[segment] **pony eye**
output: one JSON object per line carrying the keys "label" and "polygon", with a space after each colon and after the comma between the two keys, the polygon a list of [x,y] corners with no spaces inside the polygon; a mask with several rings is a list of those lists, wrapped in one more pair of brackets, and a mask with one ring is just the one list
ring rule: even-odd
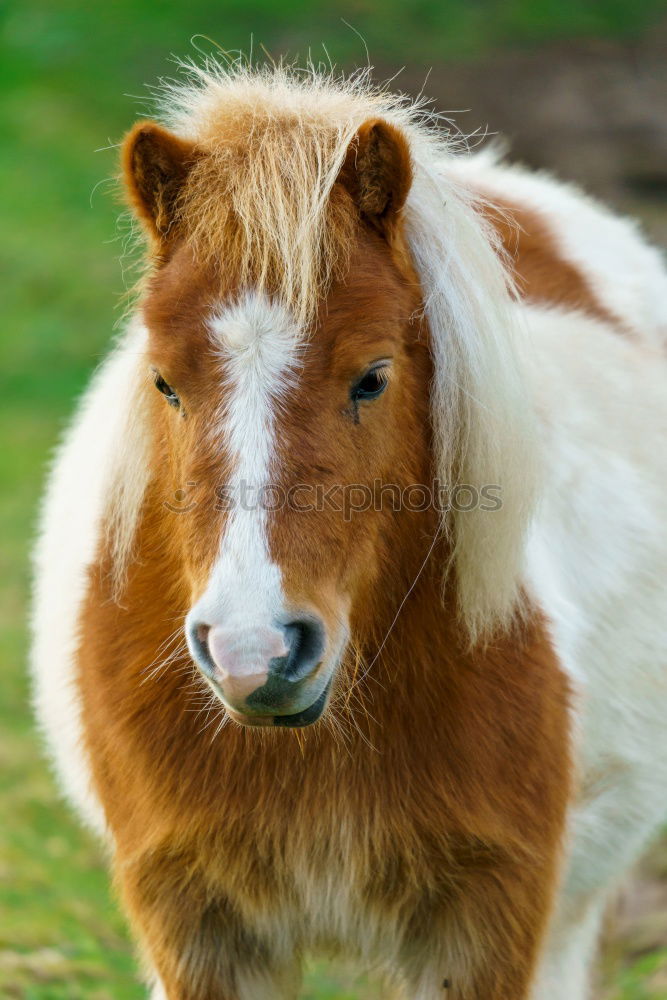
{"label": "pony eye", "polygon": [[180,399],[171,386],[164,380],[160,374],[155,372],[154,383],[159,392],[163,394],[169,404],[177,409],[180,405]]}
{"label": "pony eye", "polygon": [[388,365],[379,365],[367,372],[353,385],[351,392],[351,400],[355,402],[374,399],[383,393],[388,383]]}

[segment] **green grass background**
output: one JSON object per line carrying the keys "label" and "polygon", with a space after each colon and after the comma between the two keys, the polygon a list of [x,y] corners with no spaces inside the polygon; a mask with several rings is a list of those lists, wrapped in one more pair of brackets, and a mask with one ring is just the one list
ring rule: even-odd
{"label": "green grass background", "polygon": [[[273,53],[332,59],[349,67],[366,61],[363,43],[342,17],[364,37],[372,56],[398,68],[406,62],[425,67],[453,56],[476,56],[505,43],[528,45],[577,36],[627,37],[642,31],[660,4],[627,0],[509,0],[501,3],[488,0],[346,0],[314,4],[299,0],[240,2],[121,0],[104,4],[81,0],[0,0],[0,189],[2,200],[0,247],[1,316],[0,341],[0,630],[0,996],[32,1000],[134,1000],[142,996],[125,924],[109,894],[102,853],[63,806],[39,750],[29,714],[25,622],[29,572],[28,554],[45,462],[82,387],[108,345],[126,283],[122,234],[116,223],[119,206],[112,193],[118,140],[145,105],[145,84],[174,71],[168,57],[212,50],[211,40],[229,50],[265,47]],[[310,967],[302,995],[308,998],[361,998],[377,994],[363,982],[318,963]],[[645,984],[666,956],[654,952],[624,970],[613,1000],[664,1000],[667,993],[651,991]]]}

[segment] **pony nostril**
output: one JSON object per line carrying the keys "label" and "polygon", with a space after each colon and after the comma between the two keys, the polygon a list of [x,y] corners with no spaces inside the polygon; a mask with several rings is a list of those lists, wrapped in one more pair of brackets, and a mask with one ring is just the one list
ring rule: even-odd
{"label": "pony nostril", "polygon": [[321,658],[324,651],[325,643],[324,627],[319,620],[310,617],[292,621],[283,626],[289,651],[281,666],[280,673],[285,680],[295,682],[302,679],[314,670]]}
{"label": "pony nostril", "polygon": [[213,660],[209,646],[209,634],[212,627],[204,623],[189,627],[189,643],[196,662],[206,675],[212,676],[215,670],[215,664]]}

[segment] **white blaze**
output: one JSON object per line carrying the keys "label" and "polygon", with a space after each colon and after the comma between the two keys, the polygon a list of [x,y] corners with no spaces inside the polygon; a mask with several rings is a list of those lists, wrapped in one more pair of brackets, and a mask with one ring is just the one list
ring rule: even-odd
{"label": "white blaze", "polygon": [[226,492],[231,508],[221,542],[220,553],[204,593],[190,613],[192,619],[210,624],[222,623],[240,630],[246,644],[252,644],[257,622],[272,623],[285,606],[279,566],[271,561],[267,537],[266,491],[274,468],[276,444],[276,416],[281,398],[294,382],[299,360],[299,331],[288,312],[259,294],[248,294],[239,302],[216,313],[210,323],[211,332],[219,352],[226,388],[223,408],[214,430],[222,445],[232,456],[233,470]]}

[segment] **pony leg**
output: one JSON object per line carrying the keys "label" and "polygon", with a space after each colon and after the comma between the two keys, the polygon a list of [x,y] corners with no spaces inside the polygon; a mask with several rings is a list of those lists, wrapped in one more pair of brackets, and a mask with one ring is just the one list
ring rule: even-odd
{"label": "pony leg", "polygon": [[633,770],[618,764],[616,782],[606,787],[583,808],[576,808],[571,818],[570,849],[556,911],[547,939],[533,1000],[587,1000],[591,992],[591,980],[597,954],[605,907],[611,891],[640,856],[647,842],[664,819],[664,798],[660,793],[659,779],[664,781],[664,766],[660,763],[652,767],[648,763]]}
{"label": "pony leg", "polygon": [[120,869],[117,879],[130,920],[142,947],[146,967],[153,972],[147,978],[154,984],[150,993],[151,1000],[296,1000],[300,983],[300,963],[297,956],[275,953],[270,941],[243,922],[225,899],[211,891],[211,887],[189,866],[187,858],[167,859],[143,859]]}
{"label": "pony leg", "polygon": [[[301,982],[301,971],[296,965],[279,971],[275,970],[264,975],[256,972],[240,976],[233,995],[241,1000],[296,1000]],[[171,995],[167,991],[162,981],[154,973],[147,978],[153,983],[149,996],[149,1000],[170,1000]],[[227,994],[215,993],[216,997],[224,1000]],[[181,994],[174,994],[180,998]]]}
{"label": "pony leg", "polygon": [[532,1000],[588,1000],[591,994],[591,979],[598,948],[606,901],[602,898],[595,898],[577,919],[566,925],[556,924],[551,933],[544,952],[540,971],[532,995]]}
{"label": "pony leg", "polygon": [[[443,964],[439,962],[436,968],[432,965],[426,966],[419,976],[409,978],[399,995],[401,1000],[510,1000],[542,1000],[542,995],[530,993],[532,976],[521,970],[516,973],[501,969],[478,978],[469,969],[457,968],[447,976],[442,975]],[[564,993],[558,1000],[579,1000]],[[552,1000],[550,995],[544,1000]]]}
{"label": "pony leg", "polygon": [[[404,951],[397,971],[404,982],[402,1000],[537,1000],[532,990],[538,970],[555,886],[554,865],[504,865],[471,879],[461,890],[460,896],[432,920],[429,938]],[[565,992],[559,1000],[579,1000]]]}

